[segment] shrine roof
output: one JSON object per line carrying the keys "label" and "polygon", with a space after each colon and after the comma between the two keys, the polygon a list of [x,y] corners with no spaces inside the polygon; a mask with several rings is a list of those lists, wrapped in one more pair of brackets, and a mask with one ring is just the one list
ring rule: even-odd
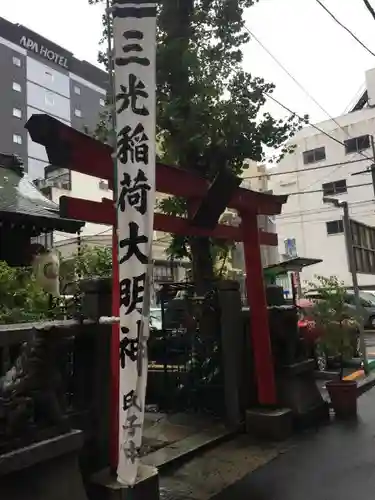
{"label": "shrine roof", "polygon": [[264,272],[266,276],[272,275],[275,276],[285,274],[288,272],[300,272],[305,267],[317,264],[322,262],[322,259],[310,258],[298,257],[294,257],[284,261],[268,266],[264,268]]}
{"label": "shrine roof", "polygon": [[35,186],[28,175],[24,173],[22,164],[15,156],[11,155],[0,154],[0,221],[5,219],[21,221],[26,224],[31,223],[41,228],[50,229],[55,229],[66,232],[73,233],[77,232],[85,223],[62,218],[59,214],[59,206],[43,195]]}

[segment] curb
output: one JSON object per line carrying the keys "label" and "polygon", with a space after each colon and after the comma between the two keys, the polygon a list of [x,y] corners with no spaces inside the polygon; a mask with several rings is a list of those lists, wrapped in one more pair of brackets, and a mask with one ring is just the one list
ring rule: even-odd
{"label": "curb", "polygon": [[362,395],[373,388],[375,385],[375,374],[371,373],[364,379],[360,381],[359,381],[357,390],[358,392],[358,396]]}
{"label": "curb", "polygon": [[190,436],[180,441],[171,444],[157,450],[141,458],[141,462],[146,465],[151,465],[157,467],[160,473],[162,474],[177,466],[189,460],[195,456],[205,451],[234,437],[244,430],[244,423],[237,428],[229,429],[222,426],[215,429],[207,429],[199,433]]}

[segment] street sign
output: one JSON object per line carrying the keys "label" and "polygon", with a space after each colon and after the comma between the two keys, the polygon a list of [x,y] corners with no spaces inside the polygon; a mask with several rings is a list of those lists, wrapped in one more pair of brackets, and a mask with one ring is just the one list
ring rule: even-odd
{"label": "street sign", "polygon": [[297,257],[296,239],[294,238],[286,238],[288,239],[284,239],[284,241],[285,255],[286,255],[291,258],[296,257]]}

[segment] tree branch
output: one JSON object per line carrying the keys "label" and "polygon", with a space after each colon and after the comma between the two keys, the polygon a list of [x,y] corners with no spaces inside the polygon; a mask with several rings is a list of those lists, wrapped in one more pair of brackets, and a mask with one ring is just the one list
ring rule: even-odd
{"label": "tree branch", "polygon": [[375,21],[375,10],[370,3],[370,1],[368,0],[363,0],[364,3],[366,7],[374,19]]}

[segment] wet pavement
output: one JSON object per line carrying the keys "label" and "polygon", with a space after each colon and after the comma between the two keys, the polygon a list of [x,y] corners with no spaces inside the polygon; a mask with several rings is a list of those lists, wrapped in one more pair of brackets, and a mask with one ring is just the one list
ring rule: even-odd
{"label": "wet pavement", "polygon": [[144,426],[142,452],[142,456],[147,455],[177,442],[183,441],[190,437],[211,429],[217,425],[217,420],[212,417],[203,415],[178,413],[170,414],[159,412],[157,408],[148,407],[146,410]]}
{"label": "wet pavement", "polygon": [[179,467],[174,472],[160,475],[160,500],[207,500],[253,471],[271,461],[280,453],[284,452],[293,444],[289,443],[257,443],[249,436],[242,434],[231,440],[206,451]]}
{"label": "wet pavement", "polygon": [[353,500],[353,498],[373,498],[375,490],[375,388],[359,397],[359,418],[357,422],[347,423],[334,422],[320,429],[316,432],[304,435],[297,444],[285,453],[277,456],[274,460],[238,481],[214,497],[214,500],[338,500]]}

